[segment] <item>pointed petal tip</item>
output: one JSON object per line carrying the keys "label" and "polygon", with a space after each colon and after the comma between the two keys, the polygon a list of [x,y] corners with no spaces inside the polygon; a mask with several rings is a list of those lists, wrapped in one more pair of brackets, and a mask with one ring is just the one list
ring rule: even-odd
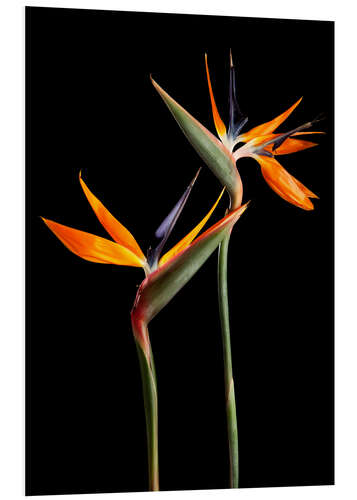
{"label": "pointed petal tip", "polygon": [[45,218],[41,216],[40,217],[47,227],[51,228],[51,224],[54,222],[49,219]]}
{"label": "pointed petal tip", "polygon": [[[294,108],[290,111],[292,112],[301,102],[303,98],[303,96],[302,96],[292,105],[293,106],[289,109]],[[289,113],[286,118],[291,114]]]}
{"label": "pointed petal tip", "polygon": [[240,138],[242,142],[248,142],[253,139],[259,136],[262,136],[270,134],[274,132],[290,115],[300,103],[303,97],[302,97],[297,101],[289,108],[284,112],[279,115],[268,122],[264,123],[253,128],[247,132],[242,134]]}
{"label": "pointed petal tip", "polygon": [[191,184],[189,185],[193,186],[197,179],[202,169],[202,167],[199,167],[199,168],[196,174],[195,175],[195,176],[191,182]]}
{"label": "pointed petal tip", "polygon": [[324,120],[328,118],[327,117],[326,113],[322,112],[318,114],[312,121],[312,123],[316,123]]}
{"label": "pointed petal tip", "polygon": [[232,68],[234,67],[232,55],[232,51],[230,47],[230,67]]}
{"label": "pointed petal tip", "polygon": [[149,263],[151,266],[156,265],[160,256],[164,246],[176,223],[187,201],[192,189],[195,182],[200,172],[202,167],[200,167],[192,180],[186,189],[183,195],[176,204],[165,219],[161,223],[155,233],[155,237],[160,240],[153,250],[148,253],[149,257]]}
{"label": "pointed petal tip", "polygon": [[136,255],[140,259],[144,261],[145,257],[139,245],[133,236],[109,211],[103,204],[90,190],[82,178],[80,172],[80,184],[86,197],[96,216],[101,224],[115,242],[123,246]]}
{"label": "pointed petal tip", "polygon": [[202,220],[197,224],[193,230],[192,230],[173,247],[167,252],[164,255],[159,262],[159,266],[161,266],[174,257],[183,250],[188,247],[191,243],[196,237],[204,226],[212,214],[219,202],[226,188],[224,187],[221,192],[218,198],[210,210]]}
{"label": "pointed petal tip", "polygon": [[156,82],[152,76],[151,72],[149,76],[151,82],[153,85],[153,86],[157,88],[158,86],[157,82]]}
{"label": "pointed petal tip", "polygon": [[238,215],[240,216],[245,212],[251,203],[251,200],[248,201],[244,204],[239,207],[239,208],[235,210],[235,211],[240,214]]}
{"label": "pointed petal tip", "polygon": [[225,136],[226,134],[226,127],[219,114],[215,100],[212,87],[210,75],[208,66],[207,57],[205,59],[206,74],[208,86],[212,112],[214,124],[219,137],[221,138]]}
{"label": "pointed petal tip", "polygon": [[164,98],[166,96],[167,99],[171,99],[173,100],[165,91],[154,79],[150,74],[150,79],[152,84],[156,90],[159,94],[164,100],[166,102]]}

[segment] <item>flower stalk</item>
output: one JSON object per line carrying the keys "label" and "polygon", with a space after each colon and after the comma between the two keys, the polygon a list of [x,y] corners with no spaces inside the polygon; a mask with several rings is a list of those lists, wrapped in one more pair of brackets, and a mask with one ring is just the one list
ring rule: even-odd
{"label": "flower stalk", "polygon": [[[133,309],[132,316],[132,326],[139,360],[142,382],[145,413],[147,441],[148,463],[149,491],[159,491],[159,470],[158,447],[158,406],[157,387],[153,356],[150,343],[147,326],[143,321],[137,322]],[[146,338],[147,353],[143,348],[140,338]]]}
{"label": "flower stalk", "polygon": [[227,264],[230,233],[229,231],[226,236],[222,241],[219,247],[218,266],[218,295],[219,311],[221,327],[223,354],[226,412],[227,426],[229,449],[230,471],[230,488],[238,488],[239,482],[239,464],[238,441],[238,432],[236,408],[234,382],[232,364],[231,343],[230,334],[229,311],[228,293],[227,272]]}

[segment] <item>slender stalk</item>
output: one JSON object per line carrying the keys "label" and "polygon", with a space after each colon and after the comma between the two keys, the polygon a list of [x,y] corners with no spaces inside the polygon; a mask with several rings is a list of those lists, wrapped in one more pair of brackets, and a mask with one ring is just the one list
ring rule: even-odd
{"label": "slender stalk", "polygon": [[227,262],[230,233],[229,231],[226,236],[222,241],[219,248],[218,265],[218,297],[223,349],[224,371],[227,421],[230,463],[230,488],[238,488],[239,474],[238,439],[238,433],[236,409],[234,385],[232,366],[231,344],[230,337],[229,314],[227,277]]}
{"label": "slender stalk", "polygon": [[139,359],[142,380],[144,401],[146,422],[148,457],[149,483],[149,491],[159,491],[159,474],[158,451],[158,411],[157,390],[156,379],[151,346],[149,346],[150,352],[150,359],[148,360],[140,344],[136,341],[137,350]]}

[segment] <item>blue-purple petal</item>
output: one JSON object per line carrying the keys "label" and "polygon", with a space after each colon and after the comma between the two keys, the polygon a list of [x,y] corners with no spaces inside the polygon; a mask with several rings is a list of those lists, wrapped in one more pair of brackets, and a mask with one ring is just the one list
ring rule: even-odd
{"label": "blue-purple petal", "polygon": [[201,167],[196,174],[194,178],[186,189],[184,193],[174,207],[161,223],[155,233],[155,237],[159,241],[154,249],[149,248],[148,252],[147,257],[150,267],[156,267],[162,251],[164,246],[176,223],[186,203],[195,182],[201,169]]}

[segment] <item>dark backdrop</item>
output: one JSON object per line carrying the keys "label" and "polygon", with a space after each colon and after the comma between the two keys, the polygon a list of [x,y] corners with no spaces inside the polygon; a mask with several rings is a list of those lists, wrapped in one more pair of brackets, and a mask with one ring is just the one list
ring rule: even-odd
{"label": "dark backdrop", "polygon": [[[281,130],[292,128],[325,111],[328,119],[320,125],[328,134],[317,138],[321,146],[279,159],[288,170],[320,196],[314,212],[306,212],[286,203],[266,185],[254,160],[245,159],[240,162],[245,201],[252,200],[251,206],[236,226],[231,239],[229,273],[233,359],[237,393],[242,487],[332,484],[333,471],[333,23],[325,22],[134,13],[38,8],[26,8],[27,128],[27,494],[136,491],[147,489],[145,423],[138,361],[130,327],[130,310],[143,273],[141,269],[89,263],[68,252],[43,224],[39,215],[100,235],[106,235],[90,208],[77,180],[80,168],[89,187],[134,235],[144,251],[151,243],[154,230],[175,203],[202,162],[186,140],[149,81],[149,74],[206,126],[213,130],[204,65],[204,52],[208,52],[211,74],[218,106],[226,118],[229,51],[231,46],[238,70],[238,95],[251,127],[277,116],[303,95],[303,101]],[[216,253],[152,323],[150,330],[158,373],[161,488],[165,490],[223,488],[228,486],[228,460],[220,332],[216,298]],[[204,167],[169,243],[174,244],[204,216],[221,190],[215,177]],[[220,204],[215,217],[222,216],[225,204]]]}

